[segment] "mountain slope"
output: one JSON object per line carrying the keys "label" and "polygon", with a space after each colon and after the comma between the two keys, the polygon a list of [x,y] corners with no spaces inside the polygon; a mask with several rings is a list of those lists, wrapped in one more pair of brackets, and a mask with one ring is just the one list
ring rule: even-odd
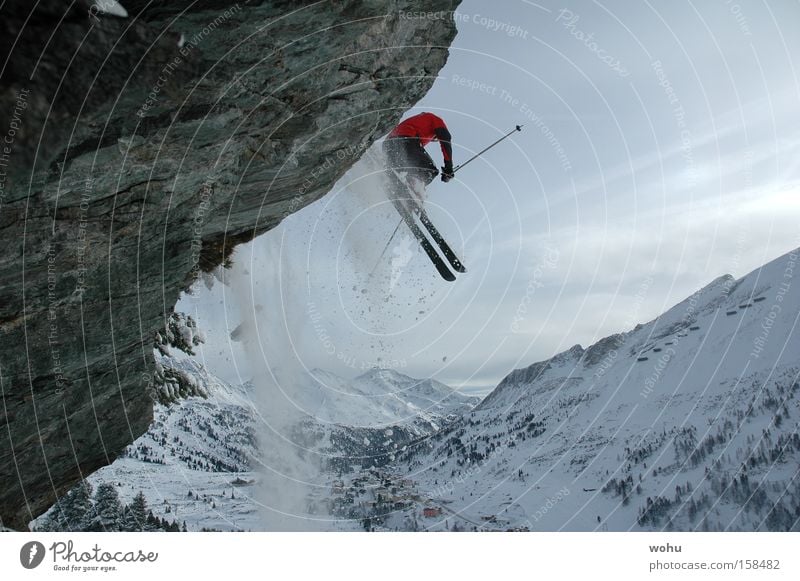
{"label": "mountain slope", "polygon": [[455,417],[478,403],[479,397],[465,396],[445,385],[432,379],[415,379],[393,370],[383,369],[373,369],[351,380],[320,370],[313,370],[306,385],[295,391],[298,398],[296,403],[303,411],[320,422],[362,427],[384,427],[396,425],[407,425],[423,434],[438,429],[443,420]]}
{"label": "mountain slope", "polygon": [[[417,479],[430,500],[448,509],[443,517],[464,519],[466,525],[487,528],[523,527],[539,530],[623,530],[645,528],[732,530],[797,530],[800,513],[800,491],[798,419],[800,415],[800,287],[793,278],[800,268],[794,251],[737,280],[729,276],[719,278],[656,319],[629,332],[609,337],[584,350],[579,345],[550,359],[511,373],[475,410],[445,430],[419,442],[402,457],[403,470]],[[441,522],[431,519],[427,526],[437,528]]]}
{"label": "mountain slope", "polygon": [[[147,432],[128,447],[123,455],[110,465],[92,474],[88,479],[95,489],[102,482],[114,483],[123,503],[130,503],[138,491],[143,491],[155,516],[186,523],[189,530],[258,530],[261,525],[255,498],[259,493],[257,421],[252,403],[253,385],[238,386],[225,383],[191,358],[176,358],[158,355],[158,368],[179,372],[191,386],[191,396],[168,405],[156,404],[154,421]],[[477,403],[478,398],[462,396],[444,384],[430,380],[417,380],[395,372],[373,370],[352,381],[315,369],[315,379],[309,377],[307,386],[294,392],[303,393],[310,412],[312,403],[323,402],[314,409],[325,411],[325,416],[309,416],[296,429],[295,440],[320,453],[331,473],[356,471],[393,460],[394,454],[415,439],[428,435]],[[338,398],[324,396],[335,387]],[[327,385],[324,391],[318,385],[323,377]],[[361,425],[346,425],[346,419]],[[34,521],[34,527],[45,521]]]}

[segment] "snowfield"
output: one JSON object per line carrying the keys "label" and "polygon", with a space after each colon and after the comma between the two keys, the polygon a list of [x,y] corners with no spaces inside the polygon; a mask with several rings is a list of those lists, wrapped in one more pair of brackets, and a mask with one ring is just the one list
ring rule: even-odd
{"label": "snowfield", "polygon": [[[435,381],[414,379],[391,370],[372,370],[351,381],[316,369],[294,393],[306,419],[297,428],[297,438],[326,459],[326,482],[308,497],[308,518],[328,530],[516,530],[563,531],[698,530],[800,530],[800,293],[798,251],[781,257],[740,279],[721,276],[656,319],[626,332],[608,337],[585,349],[578,345],[549,359],[510,373],[481,403]],[[192,360],[163,357],[159,364],[190,377],[192,396],[167,406],[157,405],[154,424],[119,460],[90,476],[91,483],[114,482],[124,503],[142,490],[156,516],[187,523],[188,530],[259,530],[256,418],[251,400],[252,385],[232,386],[218,379]]]}

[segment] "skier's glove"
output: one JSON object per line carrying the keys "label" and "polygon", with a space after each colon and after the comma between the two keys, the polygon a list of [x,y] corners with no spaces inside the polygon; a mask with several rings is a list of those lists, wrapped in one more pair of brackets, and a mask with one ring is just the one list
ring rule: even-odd
{"label": "skier's glove", "polygon": [[454,172],[452,162],[447,161],[441,171],[441,178],[442,182],[447,182],[451,180],[454,176]]}

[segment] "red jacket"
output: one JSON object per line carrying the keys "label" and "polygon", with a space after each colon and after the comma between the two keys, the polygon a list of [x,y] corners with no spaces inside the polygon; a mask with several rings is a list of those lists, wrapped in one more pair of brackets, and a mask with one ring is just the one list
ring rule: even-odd
{"label": "red jacket", "polygon": [[444,121],[439,117],[429,112],[424,112],[411,117],[401,122],[389,135],[390,138],[395,137],[403,137],[405,138],[414,137],[418,138],[423,147],[432,141],[437,140],[440,142],[444,159],[447,162],[452,162],[452,156],[451,135]]}

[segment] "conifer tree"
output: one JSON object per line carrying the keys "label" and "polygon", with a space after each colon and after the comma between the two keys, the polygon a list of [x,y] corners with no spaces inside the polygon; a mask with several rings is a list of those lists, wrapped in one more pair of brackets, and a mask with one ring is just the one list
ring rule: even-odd
{"label": "conifer tree", "polygon": [[147,531],[147,518],[149,510],[147,504],[146,499],[142,491],[140,491],[134,498],[130,505],[127,506],[121,528],[125,531]]}
{"label": "conifer tree", "polygon": [[64,523],[67,531],[84,531],[88,528],[92,512],[92,504],[91,499],[92,491],[92,487],[90,483],[86,481],[82,481],[71,490],[67,495],[64,506]]}
{"label": "conifer tree", "polygon": [[113,484],[107,483],[103,483],[98,486],[94,496],[94,506],[91,519],[88,525],[88,530],[93,531],[119,531],[121,528],[121,507],[118,493]]}

